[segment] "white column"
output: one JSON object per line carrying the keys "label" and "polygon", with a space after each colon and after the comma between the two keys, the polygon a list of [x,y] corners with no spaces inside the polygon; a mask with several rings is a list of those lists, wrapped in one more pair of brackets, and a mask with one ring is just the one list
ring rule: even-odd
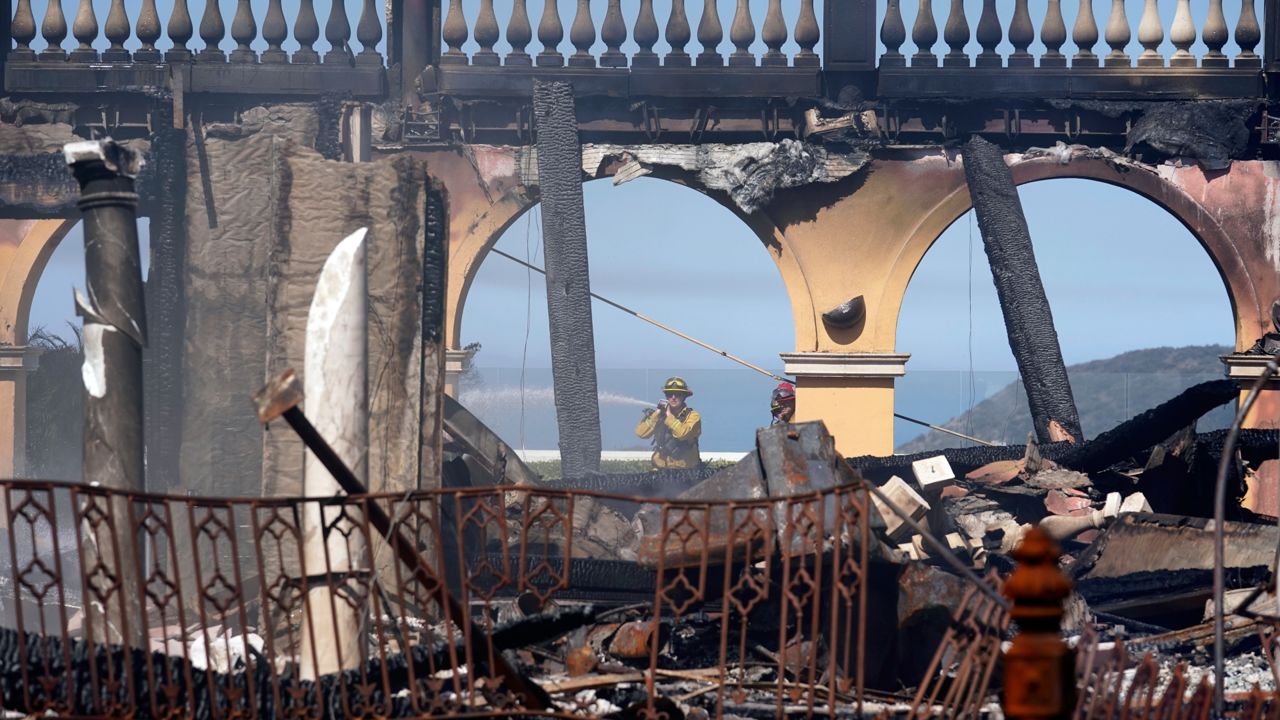
{"label": "white column", "polygon": [[[325,262],[310,308],[306,327],[304,384],[308,419],[359,479],[367,482],[368,419],[367,404],[367,294],[365,228],[343,239]],[[301,652],[302,678],[309,679],[357,666],[362,658],[364,610],[322,583],[309,589]],[[303,562],[306,575],[367,571],[367,554],[361,532],[338,526],[324,532],[341,514],[339,507],[322,508],[314,502],[304,506]],[[304,495],[311,499],[342,495],[341,487],[313,454],[307,451],[304,468]],[[349,508],[346,515],[360,517]]]}

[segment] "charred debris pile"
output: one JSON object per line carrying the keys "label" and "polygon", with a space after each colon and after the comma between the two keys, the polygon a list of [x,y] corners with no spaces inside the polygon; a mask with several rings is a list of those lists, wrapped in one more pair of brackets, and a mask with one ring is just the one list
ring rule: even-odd
{"label": "charred debris pile", "polygon": [[[1205,382],[1090,441],[957,449],[911,456],[840,458],[821,422],[776,426],[758,432],[756,450],[736,465],[714,474],[595,475],[580,481],[559,481],[548,491],[576,487],[598,492],[574,529],[573,582],[547,606],[526,593],[514,602],[514,615],[590,603],[580,627],[548,643],[519,649],[525,664],[555,687],[622,709],[644,696],[643,669],[658,667],[658,696],[677,699],[682,713],[729,709],[708,682],[736,674],[738,710],[773,706],[746,690],[852,675],[856,663],[869,697],[911,705],[928,699],[931,687],[991,663],[1013,633],[998,589],[1016,565],[1012,552],[1035,524],[1063,549],[1058,565],[1074,584],[1065,606],[1063,634],[1090,645],[1089,658],[1124,643],[1130,674],[1147,657],[1168,676],[1202,678],[1212,669],[1213,490],[1226,432],[1196,433],[1196,420],[1206,412],[1240,396],[1236,382]],[[1229,466],[1226,534],[1227,694],[1273,683],[1262,631],[1274,609],[1274,570],[1280,535],[1275,519],[1244,508],[1247,480],[1278,453],[1276,431],[1241,431]],[[451,438],[446,485],[541,483],[511,455],[489,446],[490,461],[479,460],[475,425],[462,432],[457,407],[446,421]],[[810,591],[836,598],[848,591],[866,593],[865,617],[842,625],[830,600],[806,606]],[[866,562],[859,579],[831,572],[841,551]],[[624,496],[642,494],[670,499],[643,503]],[[857,509],[865,513],[865,536],[858,529]],[[532,567],[538,558],[527,552],[521,561]],[[810,573],[796,575],[802,555]],[[984,677],[997,686],[999,673],[987,671]],[[966,637],[959,627],[984,629]],[[996,690],[979,682],[984,698]]]}

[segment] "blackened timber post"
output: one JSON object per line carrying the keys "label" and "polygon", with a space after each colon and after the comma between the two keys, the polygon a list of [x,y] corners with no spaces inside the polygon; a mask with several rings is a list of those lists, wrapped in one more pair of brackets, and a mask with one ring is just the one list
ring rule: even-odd
{"label": "blackened timber post", "polygon": [[[389,36],[395,38],[396,47],[391,48],[391,58],[399,57],[401,77],[401,94],[405,104],[416,105],[413,101],[419,78],[425,69],[439,63],[442,22],[441,0],[397,0],[393,4],[392,24],[395,29]],[[400,15],[395,17],[397,7]]]}
{"label": "blackened timber post", "polygon": [[1006,326],[1010,346],[1027,391],[1028,402],[1037,436],[1042,443],[1068,439],[1084,440],[1081,425],[1045,290],[1038,269],[1027,223],[1013,179],[1001,148],[975,135],[962,147],[963,165],[970,196],[989,261]]}
{"label": "blackened timber post", "polygon": [[151,138],[151,155],[154,161],[154,183],[147,199],[150,210],[150,263],[146,284],[146,314],[150,320],[149,341],[143,354],[144,392],[146,423],[145,431],[147,462],[152,489],[166,491],[175,487],[179,478],[179,451],[182,422],[182,359],[184,343],[185,309],[184,275],[186,238],[186,132],[172,123],[172,117],[167,127],[159,127]]}
{"label": "blackened timber post", "polygon": [[[120,491],[145,491],[143,374],[142,352],[147,341],[145,304],[136,221],[138,196],[134,184],[142,161],[133,151],[108,139],[67,144],[63,153],[81,188],[79,204],[83,219],[87,293],[76,297],[77,312],[83,319],[85,410],[83,472],[86,483]],[[137,589],[136,545],[130,504],[123,495],[87,501],[109,504],[95,520],[87,513],[83,533],[86,567],[99,567],[103,573],[86,590],[86,633],[98,640],[140,648],[145,640],[143,609]]]}
{"label": "blackened timber post", "polygon": [[[1269,75],[1280,72],[1280,0],[1265,0],[1264,7],[1264,70]],[[1273,80],[1268,83],[1268,94],[1274,98],[1277,94],[1276,82]]]}
{"label": "blackened timber post", "polygon": [[599,471],[601,441],[586,229],[582,186],[581,153],[573,87],[566,82],[544,82],[534,79],[533,104],[537,135],[538,167],[546,264],[546,285],[554,391],[563,477],[577,479]]}
{"label": "blackened timber post", "polygon": [[13,0],[0,0],[0,44],[0,80],[3,84],[5,66],[12,42]]}
{"label": "blackened timber post", "polygon": [[822,34],[823,68],[830,71],[866,72],[876,70],[877,0],[824,0],[824,25]]}

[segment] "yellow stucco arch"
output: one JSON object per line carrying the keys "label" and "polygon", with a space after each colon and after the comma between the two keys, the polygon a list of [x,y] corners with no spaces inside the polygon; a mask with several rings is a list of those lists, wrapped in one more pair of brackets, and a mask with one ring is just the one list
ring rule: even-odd
{"label": "yellow stucco arch", "polygon": [[25,381],[27,372],[34,366],[35,358],[26,346],[28,338],[28,322],[35,289],[51,255],[76,221],[64,219],[43,220],[0,220],[0,477],[11,477],[24,473],[26,436],[25,424],[21,421],[26,402]]}
{"label": "yellow stucco arch", "polygon": [[[1120,171],[1114,164],[1092,159],[1075,160],[1067,165],[1044,159],[1011,162],[1011,170],[1017,186],[1054,179],[1085,179],[1100,182],[1132,192],[1154,203],[1172,215],[1196,238],[1215,266],[1227,292],[1236,326],[1237,346],[1246,346],[1257,338],[1256,318],[1250,313],[1242,315],[1240,308],[1259,308],[1264,300],[1258,296],[1256,284],[1240,248],[1210,211],[1182,188],[1152,172],[1137,170]],[[899,248],[879,305],[881,309],[876,318],[881,333],[895,337],[902,304],[911,278],[930,248],[950,225],[970,210],[971,206],[967,185],[961,185],[950,193],[929,212],[923,215]]]}
{"label": "yellow stucco arch", "polygon": [[[522,187],[519,192],[507,192],[466,220],[465,230],[459,234],[451,227],[446,335],[447,347],[456,350],[460,348],[462,319],[468,294],[481,265],[492,248],[508,229],[540,202],[535,191]],[[649,176],[671,182],[708,197],[729,210],[746,225],[763,245],[773,260],[785,287],[791,308],[797,343],[811,340],[816,332],[813,310],[805,276],[788,247],[788,238],[765,212],[745,214],[723,193],[708,190],[700,185],[694,177],[676,170],[660,169]],[[612,177],[612,169],[591,181]]]}

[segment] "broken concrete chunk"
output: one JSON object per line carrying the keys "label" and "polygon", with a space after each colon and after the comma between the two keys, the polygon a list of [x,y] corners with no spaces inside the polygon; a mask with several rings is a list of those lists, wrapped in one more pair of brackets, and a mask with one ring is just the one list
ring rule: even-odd
{"label": "broken concrete chunk", "polygon": [[1122,504],[1122,495],[1118,492],[1111,492],[1107,494],[1103,509],[1104,517],[1111,518],[1118,516],[1120,512]]}
{"label": "broken concrete chunk", "polygon": [[917,549],[914,539],[920,537],[916,535],[912,542],[903,543],[898,545],[897,548],[906,558],[910,560],[919,561],[922,557]]}
{"label": "broken concrete chunk", "polygon": [[927,495],[935,496],[941,494],[942,490],[954,484],[955,475],[945,456],[940,455],[935,457],[918,460],[912,463],[912,468],[918,484],[922,491]]}
{"label": "broken concrete chunk", "polygon": [[1143,493],[1139,492],[1130,495],[1124,500],[1119,509],[1119,514],[1142,513],[1150,513],[1152,510]]}
{"label": "broken concrete chunk", "polygon": [[[919,494],[898,476],[893,476],[880,490],[901,510],[916,521],[920,520],[930,511],[930,504]],[[888,538],[893,541],[900,541],[910,534],[911,529],[899,516],[877,497],[873,495],[872,500],[880,514],[886,522]]]}

